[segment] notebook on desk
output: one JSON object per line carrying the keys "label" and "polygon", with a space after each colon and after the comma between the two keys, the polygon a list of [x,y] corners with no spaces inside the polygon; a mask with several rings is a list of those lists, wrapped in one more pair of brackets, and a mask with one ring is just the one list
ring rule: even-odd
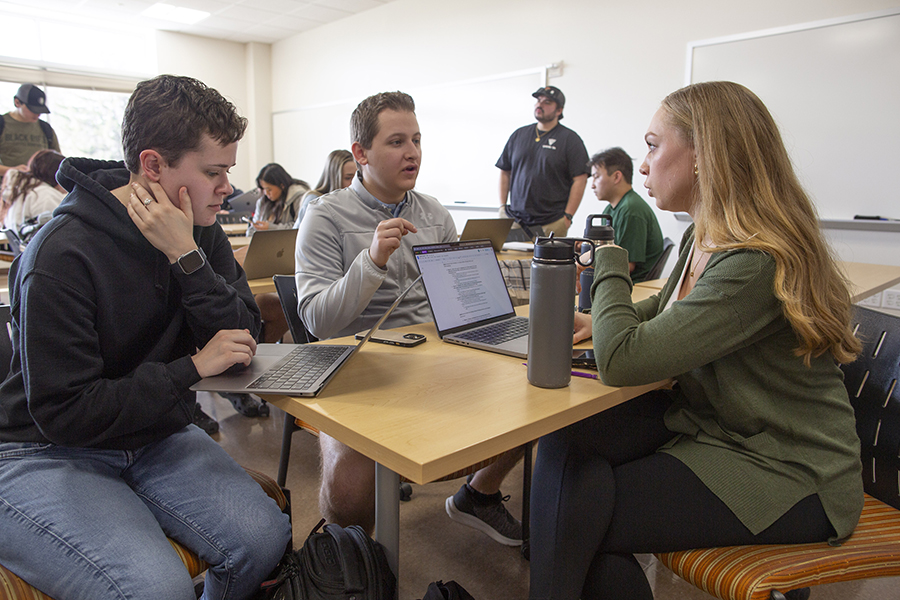
{"label": "notebook on desk", "polygon": [[203,379],[190,388],[195,391],[243,393],[268,393],[295,396],[317,396],[338,371],[354,357],[386,320],[412,288],[421,278],[421,274],[398,297],[357,345],[291,344],[258,344],[256,353],[249,366],[234,373],[227,373]]}
{"label": "notebook on desk", "polygon": [[462,232],[459,237],[460,241],[467,241],[481,239],[489,239],[495,252],[500,252],[508,236],[514,220],[510,218],[494,218],[490,219],[469,219],[466,223]]}
{"label": "notebook on desk", "polygon": [[414,246],[414,253],[438,333],[444,341],[522,358],[527,357],[528,339],[528,319],[516,315],[493,248],[488,240],[448,243]]}
{"label": "notebook on desk", "polygon": [[275,229],[256,231],[252,237],[245,256],[243,267],[248,280],[270,278],[274,275],[279,274],[292,275],[295,271],[295,258],[294,253],[297,229]]}

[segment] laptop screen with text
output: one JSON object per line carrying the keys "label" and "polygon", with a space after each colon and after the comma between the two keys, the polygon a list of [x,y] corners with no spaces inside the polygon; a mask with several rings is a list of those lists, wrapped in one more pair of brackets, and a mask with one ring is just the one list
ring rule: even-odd
{"label": "laptop screen with text", "polygon": [[441,332],[448,332],[477,323],[484,323],[514,314],[514,310],[493,249],[488,240],[418,246],[414,248],[415,256],[431,306],[437,328]]}

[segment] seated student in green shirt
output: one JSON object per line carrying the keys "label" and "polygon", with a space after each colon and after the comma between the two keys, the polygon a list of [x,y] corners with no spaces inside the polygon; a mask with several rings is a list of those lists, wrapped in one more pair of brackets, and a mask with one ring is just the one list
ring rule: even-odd
{"label": "seated student in green shirt", "polygon": [[649,150],[640,170],[659,209],[689,212],[695,224],[685,234],[673,273],[657,296],[632,304],[628,253],[613,244],[596,250],[591,315],[576,314],[574,340],[592,337],[599,374],[605,385],[640,385],[673,378],[674,388],[647,393],[540,439],[532,486],[530,599],[585,600],[604,598],[653,599],[652,590],[634,553],[668,552],[696,548],[778,543],[838,542],[853,533],[863,506],[860,449],[853,411],[838,363],[850,362],[861,349],[850,328],[850,292],[819,229],[814,207],[798,180],[773,118],[759,99],[745,87],[728,81],[691,84],[665,98],[644,136]]}
{"label": "seated student in green shirt", "polygon": [[643,281],[662,254],[664,247],[662,234],[654,210],[632,189],[633,160],[621,147],[613,147],[593,155],[589,163],[592,181],[591,188],[599,201],[610,203],[601,213],[611,216],[615,244],[628,251],[628,263],[633,283]]}

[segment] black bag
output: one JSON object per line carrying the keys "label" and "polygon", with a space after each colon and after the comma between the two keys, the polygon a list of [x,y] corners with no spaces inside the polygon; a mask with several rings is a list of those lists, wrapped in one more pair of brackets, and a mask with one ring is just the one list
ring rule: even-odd
{"label": "black bag", "polygon": [[425,595],[421,600],[475,600],[461,585],[452,580],[445,583],[442,581],[432,582],[428,587]]}
{"label": "black bag", "polygon": [[325,525],[323,533],[319,531],[324,519],[313,530],[300,550],[287,553],[268,581],[262,583],[258,598],[268,600],[394,600],[396,579],[387,562],[382,546],[370,538],[360,526],[352,526],[345,528],[332,524]]}

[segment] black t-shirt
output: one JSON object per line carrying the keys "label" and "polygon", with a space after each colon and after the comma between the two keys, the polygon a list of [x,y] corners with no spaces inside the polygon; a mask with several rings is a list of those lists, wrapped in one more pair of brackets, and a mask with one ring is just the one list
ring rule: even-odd
{"label": "black t-shirt", "polygon": [[510,172],[510,190],[509,211],[516,220],[527,225],[543,225],[561,219],[564,213],[573,180],[576,176],[589,173],[588,161],[589,157],[583,142],[576,132],[560,124],[549,132],[540,134],[540,141],[536,141],[537,136],[536,123],[517,129],[510,137],[496,165],[499,169]]}

